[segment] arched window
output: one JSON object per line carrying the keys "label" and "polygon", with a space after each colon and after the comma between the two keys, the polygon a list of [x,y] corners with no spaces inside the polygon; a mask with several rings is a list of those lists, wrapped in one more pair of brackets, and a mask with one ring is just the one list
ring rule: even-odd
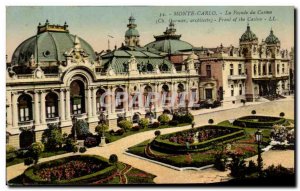
{"label": "arched window", "polygon": [[19,117],[19,121],[24,122],[22,121],[27,121],[32,120],[32,99],[29,95],[25,94],[21,95],[18,99],[18,103]]}
{"label": "arched window", "polygon": [[153,70],[153,65],[149,63],[147,65],[147,70],[148,72],[152,72]]}
{"label": "arched window", "polygon": [[47,94],[45,99],[46,101],[46,117],[49,118],[53,118],[58,116],[58,98],[57,94],[56,94],[52,92],[51,92]]}
{"label": "arched window", "polygon": [[106,96],[101,98],[102,95],[104,95],[105,91],[104,89],[99,89],[96,94],[96,101],[97,111],[104,111],[106,110],[105,103]]}
{"label": "arched window", "polygon": [[144,89],[144,103],[145,107],[149,107],[150,105],[151,100],[151,96],[153,96],[152,92],[152,88],[150,86],[146,86]]}
{"label": "arched window", "polygon": [[115,103],[116,109],[124,109],[124,92],[122,88],[117,88],[115,91]]}
{"label": "arched window", "polygon": [[167,64],[163,64],[162,66],[161,64],[160,70],[163,71],[168,71],[168,67]]}
{"label": "arched window", "polygon": [[74,80],[70,85],[70,89],[71,105],[72,105],[71,109],[73,114],[80,114],[85,112],[85,97],[84,84],[83,82],[79,80]]}
{"label": "arched window", "polygon": [[169,98],[170,94],[169,90],[169,86],[165,84],[165,85],[162,86],[162,102],[165,106],[166,105],[170,102]]}

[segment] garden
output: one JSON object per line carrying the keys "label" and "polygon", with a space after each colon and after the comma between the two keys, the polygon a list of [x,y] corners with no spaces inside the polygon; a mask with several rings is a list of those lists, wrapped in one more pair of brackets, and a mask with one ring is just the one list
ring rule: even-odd
{"label": "garden", "polygon": [[152,184],[155,176],[135,168],[127,164],[119,162],[117,155],[112,154],[108,160],[99,156],[93,155],[77,155],[63,158],[41,163],[27,168],[23,174],[9,181],[9,184],[14,186],[21,185],[72,185],[76,184],[81,185],[89,185],[112,184],[137,184],[141,183],[148,184]]}
{"label": "garden", "polygon": [[[128,148],[128,152],[137,155],[154,160],[178,167],[201,167],[207,165],[213,164],[219,169],[225,168],[225,163],[229,163],[233,156],[238,156],[241,158],[247,158],[256,155],[258,151],[254,135],[258,128],[262,128],[262,139],[261,146],[265,147],[269,145],[273,139],[279,137],[294,141],[295,139],[290,132],[283,136],[278,132],[289,132],[282,128],[278,128],[274,130],[277,124],[288,125],[290,121],[283,118],[284,114],[280,114],[280,117],[256,116],[252,113],[254,115],[240,118],[234,121],[223,121],[216,125],[209,125],[166,135],[159,135],[159,132],[154,140],[148,140],[132,147]],[[211,118],[209,122],[213,121]]]}

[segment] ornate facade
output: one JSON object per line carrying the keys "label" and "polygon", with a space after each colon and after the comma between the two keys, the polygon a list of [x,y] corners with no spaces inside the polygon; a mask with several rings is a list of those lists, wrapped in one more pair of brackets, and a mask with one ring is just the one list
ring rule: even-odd
{"label": "ornate facade", "polygon": [[[261,97],[265,97],[268,98],[280,94],[286,94],[289,90],[289,63],[290,61],[288,51],[280,49],[280,41],[274,34],[272,29],[266,40],[259,43],[256,35],[251,30],[249,24],[246,30],[239,40],[239,47],[223,47],[223,45],[212,49],[203,49],[199,54],[201,67],[199,71],[201,78],[208,79],[206,80],[212,79],[216,80],[217,84],[216,92],[218,99],[223,100],[223,103],[231,104],[245,100],[252,101],[257,100]],[[204,97],[208,97],[205,94],[212,96],[209,89],[204,95]]]}
{"label": "ornate facade", "polygon": [[[43,131],[48,128],[49,124],[54,123],[60,126],[63,133],[70,133],[74,117],[86,120],[89,125],[90,131],[94,133],[94,128],[100,120],[107,120],[111,128],[115,127],[119,118],[126,118],[132,120],[149,115],[156,117],[166,110],[172,111],[180,107],[179,99],[175,99],[175,104],[171,104],[168,98],[172,96],[178,98],[180,93],[185,92],[185,99],[189,100],[191,104],[198,101],[198,92],[199,78],[194,66],[194,59],[192,55],[186,60],[187,70],[183,71],[176,71],[174,64],[161,55],[150,52],[148,48],[144,48],[139,45],[139,34],[136,28],[135,19],[131,16],[125,36],[125,45],[119,48],[100,56],[96,55],[92,47],[80,37],[70,34],[66,22],[63,26],[51,25],[48,21],[43,25],[39,24],[37,34],[21,43],[12,56],[12,62],[7,68],[6,84],[7,134],[7,143],[20,148],[25,148],[35,141],[40,141]],[[146,104],[151,96],[148,92],[153,92],[161,96],[163,101],[153,101],[153,104]],[[192,100],[187,96],[191,94],[195,95]]]}

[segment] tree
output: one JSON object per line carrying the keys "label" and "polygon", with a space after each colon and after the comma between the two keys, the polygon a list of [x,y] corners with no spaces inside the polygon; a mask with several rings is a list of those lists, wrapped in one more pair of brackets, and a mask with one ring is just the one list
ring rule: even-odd
{"label": "tree", "polygon": [[118,160],[118,156],[116,154],[112,154],[111,156],[110,154],[109,161],[109,162],[117,167]]}
{"label": "tree", "polygon": [[108,130],[109,128],[109,126],[103,123],[99,124],[95,127],[95,132],[97,132],[100,137],[101,135],[104,136],[104,132]]}
{"label": "tree", "polygon": [[251,113],[253,115],[257,114],[256,113],[256,110],[252,110]]}
{"label": "tree", "polygon": [[285,115],[284,111],[283,113],[282,111],[279,115],[281,115],[279,116],[283,118]]}
{"label": "tree", "polygon": [[131,122],[127,120],[123,120],[119,122],[118,125],[118,126],[126,131],[127,130],[131,129],[133,125],[132,122]]}
{"label": "tree", "polygon": [[44,144],[40,142],[36,142],[32,144],[29,149],[29,152],[32,157],[35,161],[35,163],[36,165],[39,159],[40,154],[44,151]]}
{"label": "tree", "polygon": [[43,132],[42,138],[42,142],[45,146],[46,150],[54,150],[58,148],[56,147],[61,147],[64,141],[64,138],[61,132],[57,126],[52,124],[50,124],[47,129]]}
{"label": "tree", "polygon": [[141,118],[143,119],[140,119],[139,123],[138,123],[141,128],[146,128],[147,127],[149,123],[149,119],[145,118]]}
{"label": "tree", "polygon": [[156,130],[154,133],[157,138],[159,135],[161,135],[161,131],[160,130]]}
{"label": "tree", "polygon": [[166,114],[163,114],[158,117],[158,121],[162,124],[166,124],[170,121],[170,117]]}
{"label": "tree", "polygon": [[76,134],[79,140],[80,139],[84,139],[90,134],[88,125],[86,121],[84,120],[78,120],[75,125],[76,133]]}

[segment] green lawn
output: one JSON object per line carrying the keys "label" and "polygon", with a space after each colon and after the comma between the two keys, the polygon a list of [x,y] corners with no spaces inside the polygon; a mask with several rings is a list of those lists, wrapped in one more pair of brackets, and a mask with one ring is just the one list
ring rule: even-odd
{"label": "green lawn", "polygon": [[[46,151],[41,153],[40,158],[45,158],[49,157],[63,154],[68,153],[67,151],[63,150],[60,150],[56,151]],[[25,158],[18,158],[16,157],[13,161],[9,162],[6,162],[6,167],[8,167],[16,164],[23,163]]]}

